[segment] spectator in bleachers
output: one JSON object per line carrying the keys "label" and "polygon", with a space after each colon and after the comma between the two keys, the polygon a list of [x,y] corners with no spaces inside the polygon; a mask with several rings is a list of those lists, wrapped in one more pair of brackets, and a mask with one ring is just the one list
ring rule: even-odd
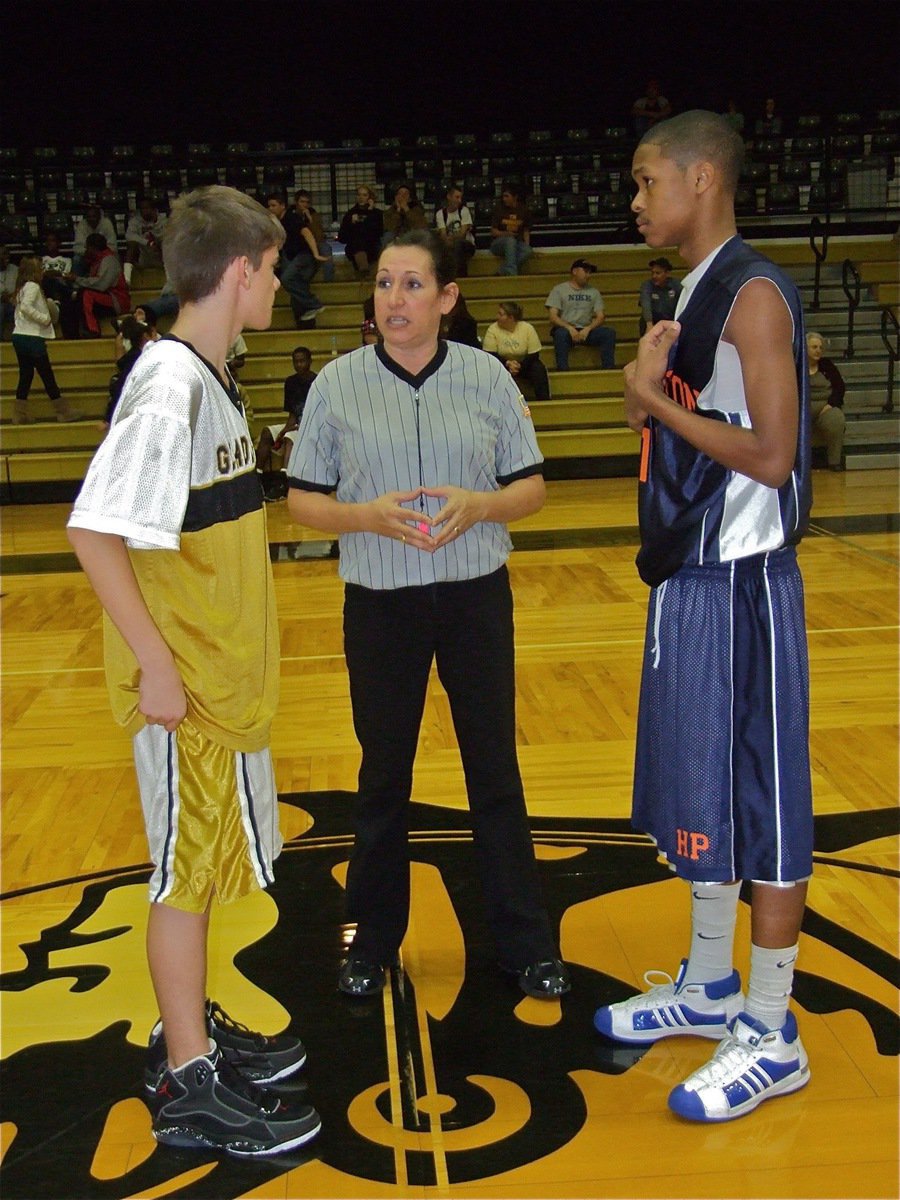
{"label": "spectator in bleachers", "polygon": [[145,301],[143,307],[147,313],[152,313],[155,321],[161,316],[177,315],[180,307],[178,298],[167,275],[163,286],[158,296],[150,301]]}
{"label": "spectator in bleachers", "polygon": [[733,98],[729,98],[725,110],[722,115],[735,131],[742,136],[744,131],[745,121],[743,113],[738,110],[736,102]]}
{"label": "spectator in bleachers", "polygon": [[284,469],[293,447],[293,435],[299,427],[310,388],[317,375],[311,370],[312,354],[310,348],[299,346],[292,351],[293,374],[284,380],[284,408],[288,419],[282,423],[273,423],[262,430],[256,446],[256,469],[262,476],[261,482],[266,500],[273,501],[285,498],[287,491],[286,475]]}
{"label": "spectator in bleachers", "polygon": [[0,324],[3,328],[14,321],[15,302],[14,298],[18,272],[18,266],[11,262],[9,248],[5,245],[0,245]]}
{"label": "spectator in bleachers", "polygon": [[672,265],[666,257],[660,257],[649,261],[650,279],[641,283],[639,303],[641,314],[639,321],[639,330],[642,337],[648,327],[661,320],[673,320],[676,307],[681,290],[680,282],[671,278]]}
{"label": "spectator in bleachers", "polygon": [[85,258],[86,238],[93,233],[98,233],[104,236],[110,248],[117,250],[118,235],[112,219],[106,216],[101,208],[96,204],[89,204],[85,210],[85,214],[77,219],[74,226],[73,253],[73,270],[76,275],[86,274],[88,267]]}
{"label": "spectator in bleachers", "polygon": [[523,319],[522,306],[512,301],[503,301],[499,305],[496,321],[488,327],[481,348],[497,357],[516,380],[527,379],[533,387],[536,400],[550,400],[549,373],[540,358],[541,342],[533,325]]}
{"label": "spectator in bleachers", "polygon": [[383,340],[377,326],[374,308],[374,295],[368,295],[363,303],[363,321],[361,327],[361,333],[362,345],[377,344]]}
{"label": "spectator in bleachers", "polygon": [[122,353],[117,357],[116,372],[109,381],[109,398],[102,425],[105,432],[109,429],[114,411],[128,377],[144,348],[154,340],[155,329],[130,314],[117,324],[117,349],[123,346]]}
{"label": "spectator in bleachers", "polygon": [[443,339],[481,348],[481,344],[478,334],[476,321],[469,311],[462,295],[458,294],[453,308],[442,318],[440,335]]}
{"label": "spectator in bleachers", "polygon": [[88,266],[88,276],[70,275],[69,279],[79,291],[82,318],[87,336],[100,337],[100,331],[97,310],[103,312],[110,311],[115,317],[130,310],[130,294],[124,271],[118,257],[107,245],[105,237],[96,233],[88,236],[86,243],[86,259]]}
{"label": "spectator in bleachers", "polygon": [[365,317],[361,326],[361,345],[372,345],[377,344],[382,340],[374,317]]}
{"label": "spectator in bleachers", "polygon": [[776,102],[774,98],[770,97],[765,100],[763,115],[754,122],[754,134],[758,137],[780,137],[782,132],[782,120],[776,113]]}
{"label": "spectator in bleachers", "polygon": [[520,198],[518,187],[510,182],[503,184],[499,205],[495,209],[492,219],[490,252],[502,261],[497,274],[504,275],[518,275],[521,266],[531,256],[530,235],[531,220],[529,212]]}
{"label": "spectator in bleachers", "polygon": [[29,255],[23,257],[18,267],[14,298],[15,312],[12,342],[18,365],[18,377],[16,389],[13,420],[15,424],[33,424],[35,419],[28,412],[27,402],[35,372],[39,375],[56,412],[57,420],[63,422],[79,420],[84,414],[71,409],[60,393],[48,354],[47,342],[55,338],[56,303],[46,298],[42,290],[43,267],[40,258]]}
{"label": "spectator in bleachers", "polygon": [[240,370],[244,367],[248,348],[245,340],[240,332],[232,343],[231,343],[226,352],[226,365],[234,379],[237,380],[239,375]]}
{"label": "spectator in bleachers", "polygon": [[311,290],[310,284],[321,262],[327,261],[319,252],[312,230],[308,214],[302,213],[296,208],[288,208],[285,195],[272,192],[266,198],[266,205],[271,213],[279,220],[285,231],[285,241],[282,247],[279,272],[280,282],[289,296],[295,322],[298,328],[313,328],[317,315],[325,308]]}
{"label": "spectator in bleachers", "polygon": [[285,379],[284,384],[283,406],[285,411],[296,416],[298,424],[303,412],[310,388],[317,375],[311,370],[312,352],[308,347],[298,346],[292,352],[292,362],[294,373]]}
{"label": "spectator in bleachers", "polygon": [[392,204],[383,213],[383,228],[382,245],[386,246],[397,237],[416,229],[424,229],[427,225],[426,215],[411,186],[405,182],[397,186]]}
{"label": "spectator in bleachers", "polygon": [[57,232],[51,230],[46,233],[44,241],[44,253],[42,257],[42,263],[44,270],[44,291],[48,294],[48,282],[49,278],[69,274],[72,270],[72,259],[63,254],[61,240]]}
{"label": "spectator in bleachers", "polygon": [[828,468],[833,471],[844,471],[843,451],[846,420],[843,408],[845,384],[840,372],[832,360],[824,356],[825,342],[821,334],[812,330],[806,333],[813,439],[814,443],[825,444]]}
{"label": "spectator in bleachers", "polygon": [[437,209],[435,215],[435,226],[441,239],[451,247],[454,257],[456,277],[460,278],[468,276],[468,262],[475,252],[474,224],[470,209],[463,202],[463,192],[457,185],[451,185],[446,192],[444,205]]}
{"label": "spectator in bleachers", "polygon": [[615,367],[616,330],[605,324],[605,314],[602,296],[597,289],[589,285],[590,276],[597,271],[597,266],[580,257],[572,263],[570,279],[553,287],[545,304],[549,311],[552,337],[555,348],[557,370],[568,370],[570,346],[579,344],[596,345],[600,350],[602,367],[608,370]]}
{"label": "spectator in bleachers", "polygon": [[116,334],[115,345],[115,354],[116,360],[128,352],[132,348],[130,340],[126,333],[127,323],[132,320],[136,321],[139,326],[145,326],[148,332],[147,340],[151,342],[160,340],[161,336],[157,328],[157,320],[155,314],[143,304],[135,307],[132,313],[119,320],[112,322]]}
{"label": "spectator in bleachers", "polygon": [[317,210],[312,206],[312,199],[309,192],[301,189],[295,192],[294,199],[295,207],[302,217],[307,219],[322,260],[322,277],[324,282],[332,282],[334,278],[334,268],[332,247],[326,236],[321,217]]}
{"label": "spectator in bleachers", "polygon": [[358,277],[367,278],[380,252],[383,229],[383,212],[376,207],[375,192],[365,184],[357,188],[357,203],[345,213],[339,229],[338,240],[344,244],[346,257],[354,268]]}
{"label": "spectator in bleachers", "polygon": [[151,200],[144,198],[139,201],[138,209],[129,220],[125,231],[126,253],[124,268],[126,282],[130,285],[135,264],[145,268],[161,268],[163,264],[161,247],[167,216],[160,212]]}
{"label": "spectator in bleachers", "polygon": [[77,338],[79,322],[78,307],[73,295],[73,286],[70,280],[73,268],[73,260],[63,254],[59,235],[52,230],[45,235],[44,250],[42,261],[44,272],[42,284],[45,295],[56,301],[59,309],[59,323],[63,337],[68,339]]}
{"label": "spectator in bleachers", "polygon": [[632,115],[635,133],[638,137],[642,137],[644,133],[658,122],[668,118],[672,112],[672,107],[668,99],[660,94],[660,85],[656,79],[650,79],[646,86],[646,94],[635,101],[632,107]]}

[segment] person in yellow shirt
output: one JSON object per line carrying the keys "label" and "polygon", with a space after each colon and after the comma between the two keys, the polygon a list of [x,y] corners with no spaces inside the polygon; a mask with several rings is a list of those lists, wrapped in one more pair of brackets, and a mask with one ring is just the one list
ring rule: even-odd
{"label": "person in yellow shirt", "polygon": [[486,331],[482,344],[484,350],[495,355],[501,361],[516,380],[527,379],[534,389],[535,400],[547,400],[551,397],[549,376],[546,368],[540,358],[541,342],[535,329],[530,323],[522,319],[523,313],[522,306],[513,301],[504,301],[499,304],[497,319]]}

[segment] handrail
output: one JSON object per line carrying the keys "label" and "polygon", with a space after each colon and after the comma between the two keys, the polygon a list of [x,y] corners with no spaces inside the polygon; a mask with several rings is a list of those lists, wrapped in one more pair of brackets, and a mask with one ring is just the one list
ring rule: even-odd
{"label": "handrail", "polygon": [[[860,302],[861,286],[861,277],[851,260],[847,257],[842,264],[842,286],[848,302],[848,314],[847,345],[844,356],[849,359],[854,357],[854,319],[855,311]],[[853,288],[852,292],[848,282],[851,276],[853,280]]]}
{"label": "handrail", "polygon": [[[814,310],[818,310],[820,303],[819,299],[821,266],[827,257],[830,219],[830,205],[826,211],[826,221],[824,225],[818,215],[813,216],[810,223],[809,241],[816,260],[815,265],[814,288],[812,301],[810,307]],[[821,251],[816,244],[815,238],[821,235]]]}
{"label": "handrail", "polygon": [[[894,386],[895,364],[900,356],[900,325],[891,307],[884,306],[881,313],[881,337],[889,357],[887,387],[887,398],[881,410],[886,413],[891,413],[894,409]],[[889,323],[893,323],[893,345],[890,339],[890,335],[887,328]]]}

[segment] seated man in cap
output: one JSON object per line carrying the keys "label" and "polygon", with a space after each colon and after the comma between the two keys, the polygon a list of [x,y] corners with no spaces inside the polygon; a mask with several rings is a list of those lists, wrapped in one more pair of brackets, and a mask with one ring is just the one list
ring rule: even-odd
{"label": "seated man in cap", "polygon": [[615,368],[616,331],[605,324],[605,315],[602,296],[596,288],[589,286],[589,278],[598,268],[580,257],[572,263],[570,279],[552,288],[545,305],[549,310],[551,333],[555,348],[557,370],[568,370],[569,347],[574,344],[599,345],[602,368]]}
{"label": "seated man in cap", "polygon": [[661,320],[673,320],[681,288],[680,282],[671,278],[672,264],[666,257],[659,257],[649,261],[650,279],[641,283],[639,302],[641,313],[639,324],[640,336],[644,334],[647,328]]}

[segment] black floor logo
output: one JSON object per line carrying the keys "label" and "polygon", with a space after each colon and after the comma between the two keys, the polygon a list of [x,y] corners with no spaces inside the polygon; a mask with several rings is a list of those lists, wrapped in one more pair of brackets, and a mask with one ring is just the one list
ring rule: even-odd
{"label": "black floor logo", "polygon": [[[475,875],[468,813],[415,804],[410,851],[418,877],[431,891],[434,907],[413,931],[427,959],[428,947],[447,950],[436,968],[407,956],[382,998],[353,1002],[335,989],[344,946],[342,869],[351,847],[353,797],[343,792],[281,797],[314,817],[310,832],[288,842],[277,866],[277,882],[264,901],[268,915],[252,940],[230,932],[212,951],[232,957],[239,978],[283,1005],[309,1048],[309,1068],[301,1083],[322,1115],[324,1133],[305,1159],[274,1158],[260,1165],[151,1147],[139,1162],[97,1170],[99,1149],[112,1107],[140,1095],[146,1029],[134,1030],[133,997],[150,989],[141,971],[148,867],[79,882],[81,900],[19,948],[25,965],[2,976],[5,1021],[2,1120],[15,1130],[2,1169],[5,1198],[120,1197],[143,1193],[213,1198],[236,1197],[260,1186],[261,1178],[320,1165],[362,1181],[423,1187],[488,1179],[564,1151],[586,1120],[585,1073],[606,1077],[611,1085],[627,1088],[627,1073],[646,1051],[613,1046],[592,1031],[593,1009],[631,994],[633,986],[603,970],[602,949],[569,952],[564,935],[592,918],[592,904],[641,904],[648,890],[671,889],[671,905],[688,905],[686,890],[658,861],[652,846],[623,820],[534,820],[533,827],[544,891],[573,973],[573,992],[557,1006],[527,999],[498,969]],[[793,997],[809,1013],[854,1009],[868,1023],[878,1055],[897,1055],[900,1032],[895,1008],[852,982],[863,973],[882,982],[886,996],[897,987],[897,960],[859,934],[834,924],[811,908],[803,931],[847,964],[839,979],[800,970]],[[841,870],[872,870],[835,854],[897,832],[896,810],[817,818],[817,859]],[[3,916],[46,900],[58,885],[3,897]],[[27,1009],[50,1015],[27,1021]]]}

